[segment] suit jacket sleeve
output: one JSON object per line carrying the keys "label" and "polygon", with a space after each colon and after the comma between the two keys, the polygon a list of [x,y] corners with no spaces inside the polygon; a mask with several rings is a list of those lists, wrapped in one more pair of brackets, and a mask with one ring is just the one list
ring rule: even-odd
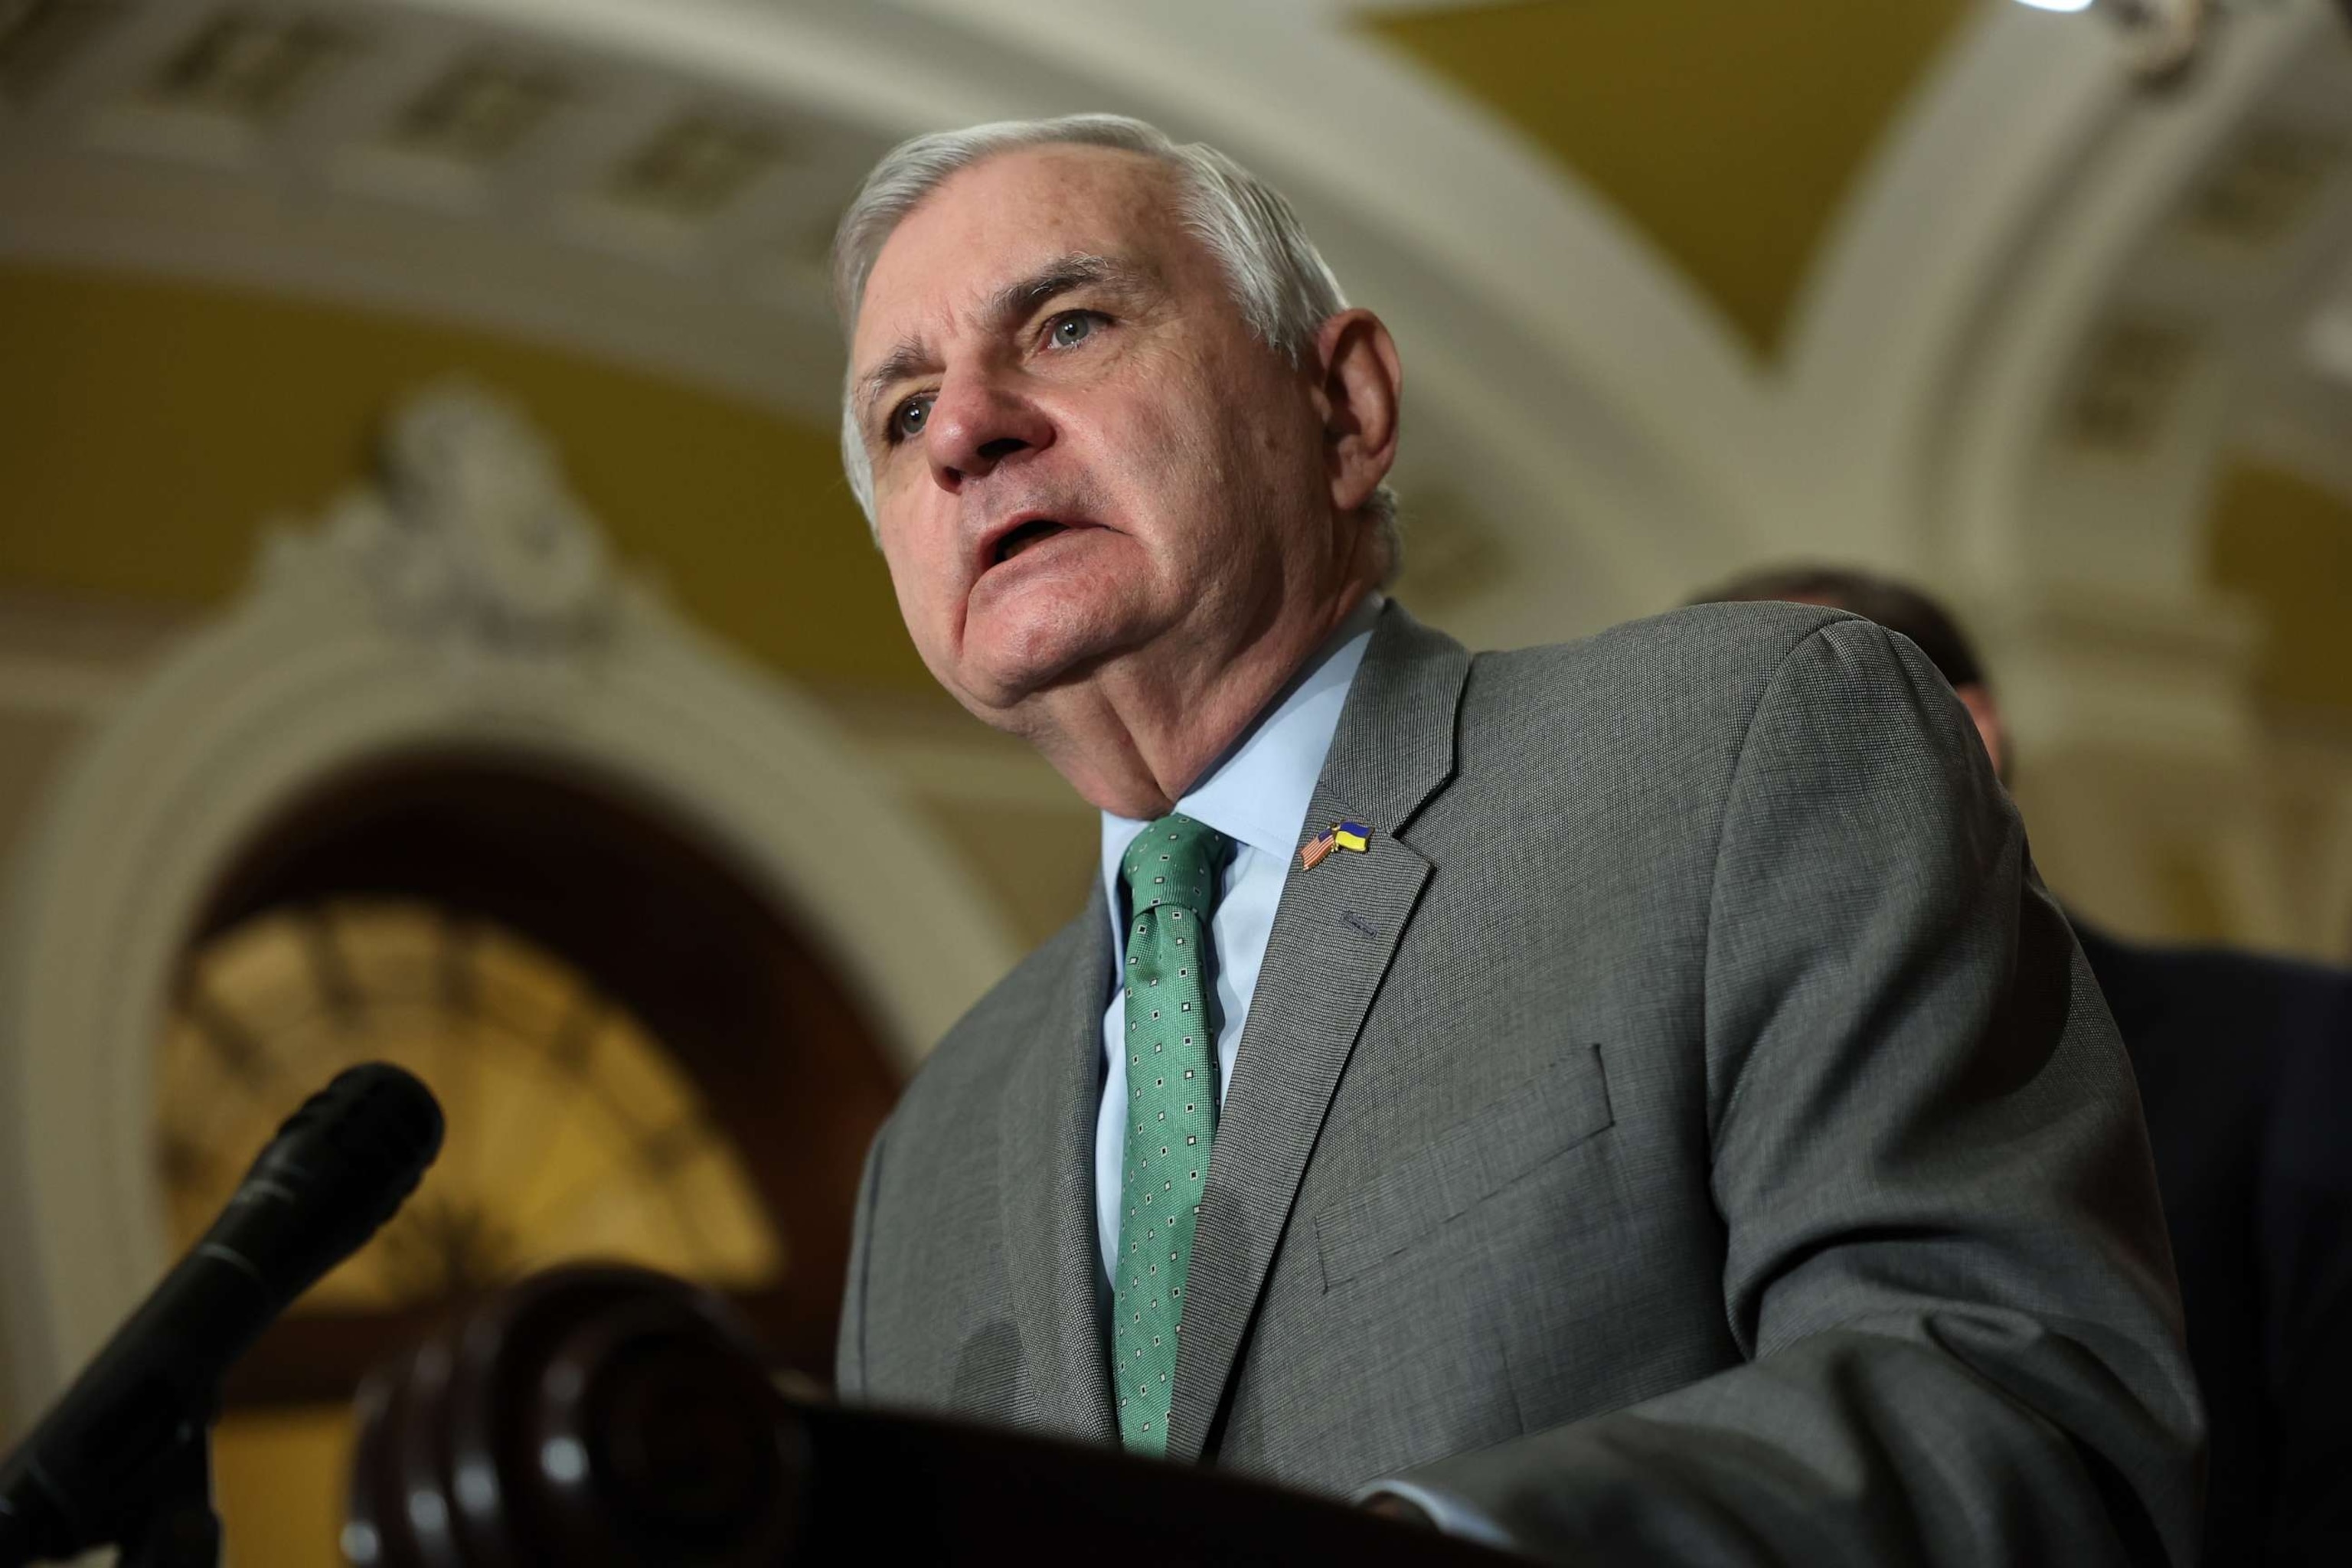
{"label": "suit jacket sleeve", "polygon": [[1569,1562],[1648,1563],[2188,1563],[2196,1540],[2202,1430],[2137,1094],[2114,1027],[2069,929],[2033,876],[2019,821],[1991,777],[1963,711],[1915,647],[1864,622],[1844,619],[1818,629],[1784,658],[1750,718],[1721,823],[1704,975],[1713,1193],[1725,1226],[1724,1309],[1746,1363],[1661,1398],[1412,1471],[1401,1479],[1486,1516],[1525,1549]]}
{"label": "suit jacket sleeve", "polygon": [[836,1395],[845,1402],[859,1401],[866,1393],[866,1287],[874,1206],[888,1124],[886,1121],[870,1143],[860,1181],[853,1224],[853,1236],[844,1289],[842,1314],[838,1331],[835,1375]]}

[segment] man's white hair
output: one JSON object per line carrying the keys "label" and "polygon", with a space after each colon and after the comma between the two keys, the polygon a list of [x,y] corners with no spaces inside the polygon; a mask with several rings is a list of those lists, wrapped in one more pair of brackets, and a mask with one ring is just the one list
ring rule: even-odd
{"label": "man's white hair", "polygon": [[[1337,280],[1282,195],[1222,153],[1202,143],[1179,143],[1142,120],[1107,114],[1081,114],[1050,119],[998,122],[915,137],[897,146],[876,165],[839,224],[831,253],[834,300],[846,337],[853,334],[868,278],[883,247],[900,222],[951,175],[994,154],[1029,147],[1061,144],[1101,146],[1138,153],[1159,160],[1178,176],[1180,216],[1221,264],[1246,324],[1260,340],[1297,367],[1325,321],[1348,307]],[[876,524],[873,474],[854,402],[854,373],[845,384],[841,436],[844,469],[871,527]],[[1393,580],[1403,561],[1395,493],[1384,483],[1362,509],[1377,533],[1384,582]]]}

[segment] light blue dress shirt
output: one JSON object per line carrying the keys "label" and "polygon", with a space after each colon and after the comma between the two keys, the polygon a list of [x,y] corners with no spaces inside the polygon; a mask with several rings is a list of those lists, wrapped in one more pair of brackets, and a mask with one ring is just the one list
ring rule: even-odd
{"label": "light blue dress shirt", "polygon": [[[1227,757],[1176,803],[1175,810],[1226,834],[1237,848],[1224,873],[1211,926],[1216,965],[1218,1089],[1221,1106],[1233,1071],[1281,893],[1322,766],[1384,599],[1369,595]],[[1111,997],[1101,1026],[1106,1075],[1097,1129],[1096,1186],[1099,1243],[1106,1278],[1115,1268],[1119,1236],[1127,1075],[1123,1000],[1117,979],[1124,963],[1125,901],[1118,874],[1125,849],[1149,824],[1103,813],[1101,829],[1101,864],[1111,928]]]}

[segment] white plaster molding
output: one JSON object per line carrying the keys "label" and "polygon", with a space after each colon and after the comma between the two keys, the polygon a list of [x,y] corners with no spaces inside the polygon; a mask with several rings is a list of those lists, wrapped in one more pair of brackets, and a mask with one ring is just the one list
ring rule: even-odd
{"label": "white plaster molding", "polygon": [[[1928,461],[1918,523],[1948,542],[1940,552],[1984,582],[2031,581],[2047,555],[2108,521],[2088,511],[2070,458],[2053,459],[2052,435],[2066,389],[2090,338],[2134,292],[2136,267],[2150,258],[2154,238],[2221,144],[2326,46],[2341,22],[2313,5],[2242,18],[2202,67],[2196,93],[2180,99],[2122,103],[2101,140],[2071,163],[2052,193],[2053,215],[2010,265],[2008,283],[1975,324],[1971,359],[1954,362],[1941,453]],[[2209,331],[2220,354],[2205,361],[2185,414],[2166,427],[2163,479],[2134,483],[2123,465],[2112,470],[2126,483],[2133,552],[2116,562],[2156,590],[2183,588],[2198,579],[2203,474],[2228,421],[2233,373],[2226,332]],[[2037,493],[2054,479],[2062,486],[2045,500]]]}
{"label": "white plaster molding", "polygon": [[[2327,124],[2352,92],[2352,54],[2328,0],[2269,0],[2230,17],[2195,71],[2157,98],[2133,86],[2130,46],[2119,29],[2001,3],[1986,5],[1888,135],[1811,277],[1791,341],[1786,446],[1836,454],[1768,499],[1774,538],[1881,563],[1964,592],[1998,595],[2101,563],[2099,579],[2136,578],[2157,604],[2180,593],[2200,572],[2201,505],[2212,457],[2245,416],[2249,351],[2271,336],[2291,338],[2331,279],[2325,258],[2341,224],[2322,218],[2303,237],[2266,256],[2225,255],[2167,229],[2227,141],[2252,121]],[[2053,451],[2052,433],[2085,344],[2120,309],[2188,319],[2205,347],[2153,460],[2108,462]]]}
{"label": "white plaster molding", "polygon": [[383,446],[381,475],[342,495],[315,533],[281,532],[269,540],[262,567],[269,589],[307,600],[355,582],[370,594],[385,622],[409,636],[516,657],[537,653],[571,660],[614,634],[619,588],[600,532],[564,485],[552,447],[511,407],[461,384],[415,398],[395,414]]}
{"label": "white plaster molding", "polygon": [[14,652],[0,654],[0,710],[79,720],[93,718],[121,701],[135,684],[134,678],[121,671],[76,659]]}
{"label": "white plaster molding", "polygon": [[0,1352],[15,1409],[37,1408],[98,1345],[165,1262],[152,1157],[154,1054],[190,926],[217,879],[277,813],[323,781],[369,763],[454,748],[499,754],[596,779],[711,847],[834,959],[902,1066],[908,1068],[1013,957],[1002,913],[969,882],[961,863],[812,702],[716,648],[640,585],[604,569],[593,532],[524,426],[476,395],[442,395],[403,416],[391,493],[353,492],[321,529],[279,540],[242,603],[183,644],[91,732],[33,826],[0,909]]}
{"label": "white plaster molding", "polygon": [[961,29],[913,26],[893,0],[873,5],[858,0],[793,4],[784,0],[667,0],[650,6],[636,0],[368,0],[373,6],[436,12],[524,35],[565,39],[618,59],[652,64],[730,85],[751,98],[791,102],[813,116],[845,120],[878,129],[980,121],[1000,112],[1007,83],[974,54],[996,54],[995,39]]}
{"label": "white plaster molding", "polygon": [[2258,750],[2257,721],[2250,697],[2250,679],[2259,641],[2259,627],[2244,606],[2210,593],[2184,594],[2168,600],[2139,594],[2100,594],[2061,586],[1976,595],[1962,601],[1970,623],[1992,655],[2006,721],[2023,751],[2047,752],[2074,748],[2112,755],[2129,755],[2192,772],[2236,771]]}
{"label": "white plaster molding", "polygon": [[2311,370],[2336,384],[2352,389],[2352,303],[2338,299],[2310,322],[2304,345]]}
{"label": "white plaster molding", "polygon": [[2264,388],[2228,434],[2228,445],[2232,454],[2294,473],[2352,506],[2352,388],[2325,384]]}
{"label": "white plaster molding", "polygon": [[1917,513],[1923,473],[1941,438],[1955,370],[1975,352],[1979,321],[2009,281],[2016,253],[2052,215],[2053,195],[2112,123],[2125,99],[2112,39],[2084,18],[2041,13],[2001,0],[1980,7],[1887,131],[1828,235],[1794,309],[1786,348],[1784,431],[1789,450],[1836,458],[1768,471],[1792,482],[1770,500],[1772,536],[1791,550],[1852,556],[1916,573],[1937,564],[1923,547]]}

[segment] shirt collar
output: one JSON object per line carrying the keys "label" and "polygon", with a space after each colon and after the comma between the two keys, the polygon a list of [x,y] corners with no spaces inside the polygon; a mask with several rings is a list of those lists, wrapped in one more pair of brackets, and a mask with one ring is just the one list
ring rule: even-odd
{"label": "shirt collar", "polygon": [[[1280,861],[1287,858],[1298,838],[1349,689],[1385,600],[1383,595],[1369,594],[1221,761],[1178,802],[1174,809]],[[1102,871],[1112,910],[1119,910],[1118,877],[1123,853],[1148,823],[1102,813]]]}

